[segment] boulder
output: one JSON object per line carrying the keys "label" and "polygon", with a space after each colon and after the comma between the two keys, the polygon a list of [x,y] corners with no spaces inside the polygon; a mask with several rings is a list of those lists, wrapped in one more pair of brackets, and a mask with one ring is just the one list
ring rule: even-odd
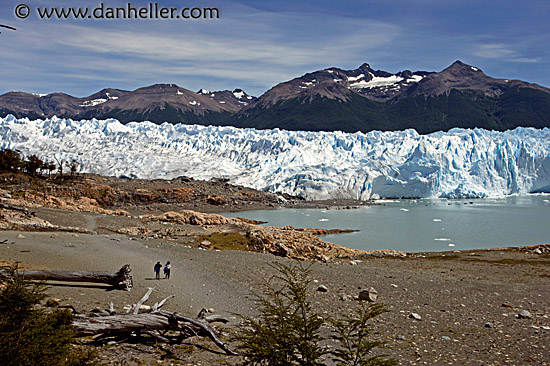
{"label": "boulder", "polygon": [[365,300],[370,302],[374,302],[377,300],[378,292],[372,287],[369,288],[369,289],[361,291],[359,294],[359,300]]}

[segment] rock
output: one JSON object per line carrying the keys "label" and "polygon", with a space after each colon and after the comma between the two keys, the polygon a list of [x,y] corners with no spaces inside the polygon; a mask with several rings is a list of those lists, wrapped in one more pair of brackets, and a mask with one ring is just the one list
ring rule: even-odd
{"label": "rock", "polygon": [[25,236],[21,234],[18,234],[17,237],[18,238],[23,239],[21,238],[25,238]]}
{"label": "rock", "polygon": [[342,301],[350,301],[351,299],[348,295],[344,294],[342,294],[341,296],[340,294],[339,300]]}
{"label": "rock", "polygon": [[328,290],[328,288],[327,287],[323,285],[319,285],[317,289],[317,291],[322,292],[327,292]]}
{"label": "rock", "polygon": [[372,302],[374,302],[377,300],[378,292],[372,287],[369,288],[369,289],[361,291],[359,294],[359,300],[364,300]]}
{"label": "rock", "polygon": [[223,205],[227,203],[227,197],[218,195],[211,195],[207,197],[206,202],[211,205]]}
{"label": "rock", "polygon": [[409,318],[414,319],[420,321],[422,319],[420,315],[416,313],[410,313],[409,316]]}
{"label": "rock", "polygon": [[315,258],[315,259],[320,261],[324,263],[328,263],[330,260],[330,258],[328,256],[324,255],[317,255]]}
{"label": "rock", "polygon": [[291,257],[292,255],[292,250],[283,244],[279,243],[275,243],[273,247],[273,249],[272,253],[279,256],[284,257]]}
{"label": "rock", "polygon": [[398,288],[398,285],[394,284],[391,284],[391,287]]}
{"label": "rock", "polygon": [[536,248],[533,252],[533,253],[538,254],[542,254],[542,251],[538,248]]}
{"label": "rock", "polygon": [[517,316],[518,319],[532,319],[532,314],[528,311],[526,310],[522,310]]}
{"label": "rock", "polygon": [[396,338],[396,340],[405,340],[405,337],[401,335],[397,335]]}
{"label": "rock", "polygon": [[206,240],[202,241],[200,244],[200,246],[205,247],[209,247],[212,243],[210,241]]}
{"label": "rock", "polygon": [[513,307],[511,305],[507,303],[504,303],[500,306],[510,308]]}
{"label": "rock", "polygon": [[129,235],[135,235],[135,236],[148,234],[151,230],[145,227],[124,227],[116,231],[119,233]]}
{"label": "rock", "polygon": [[446,336],[442,336],[441,339],[446,341],[450,341],[452,339],[450,337]]}
{"label": "rock", "polygon": [[494,328],[494,324],[490,322],[486,322],[488,323],[485,323],[484,327],[487,328]]}

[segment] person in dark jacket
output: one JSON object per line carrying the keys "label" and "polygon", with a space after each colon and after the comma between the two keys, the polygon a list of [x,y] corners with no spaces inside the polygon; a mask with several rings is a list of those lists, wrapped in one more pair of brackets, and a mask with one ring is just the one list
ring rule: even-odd
{"label": "person in dark jacket", "polygon": [[154,267],[154,269],[155,275],[157,280],[160,279],[160,271],[162,267],[162,264],[159,262],[157,262]]}
{"label": "person in dark jacket", "polygon": [[170,261],[168,261],[165,266],[164,269],[164,274],[165,278],[169,279],[170,277],[171,265]]}

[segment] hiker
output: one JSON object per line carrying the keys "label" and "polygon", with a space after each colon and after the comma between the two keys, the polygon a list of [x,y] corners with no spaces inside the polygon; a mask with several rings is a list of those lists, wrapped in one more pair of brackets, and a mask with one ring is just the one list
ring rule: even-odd
{"label": "hiker", "polygon": [[171,266],[170,261],[168,261],[165,266],[164,269],[164,274],[165,278],[169,279],[170,277]]}
{"label": "hiker", "polygon": [[158,280],[160,279],[160,271],[162,267],[162,264],[159,262],[157,262],[154,267],[154,270],[157,281]]}

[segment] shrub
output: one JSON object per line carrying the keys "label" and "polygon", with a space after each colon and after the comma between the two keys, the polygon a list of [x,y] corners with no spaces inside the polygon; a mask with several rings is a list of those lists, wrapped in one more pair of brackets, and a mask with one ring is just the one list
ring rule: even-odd
{"label": "shrub", "polygon": [[46,297],[44,293],[46,287],[41,283],[31,283],[16,274],[16,268],[10,268],[7,277],[1,281],[0,300],[0,359],[4,366],[60,365],[65,366],[87,365],[94,357],[93,352],[78,352],[74,350],[70,343],[73,336],[72,321],[72,314],[67,310],[61,310],[47,311],[36,306]]}
{"label": "shrub", "polygon": [[[264,280],[261,286],[261,292],[254,295],[258,313],[257,317],[238,315],[242,320],[234,338],[238,343],[238,348],[245,357],[244,365],[292,365],[315,366],[324,364],[324,356],[330,354],[337,366],[378,366],[395,365],[395,360],[385,359],[383,355],[370,356],[373,349],[384,345],[384,342],[369,340],[371,325],[366,322],[385,312],[383,305],[360,303],[358,310],[353,315],[344,315],[336,319],[324,318],[314,311],[308,298],[308,288],[311,283],[311,266],[274,264],[277,274],[270,278]],[[321,326],[332,325],[332,335],[325,337],[320,334]],[[331,340],[337,343],[333,351],[328,352],[321,344]]]}
{"label": "shrub", "polygon": [[282,264],[272,265],[279,273],[266,281],[261,285],[262,293],[254,294],[259,313],[259,318],[240,316],[243,320],[234,338],[239,344],[238,348],[246,358],[245,365],[305,365],[310,366],[323,365],[322,358],[325,352],[320,345],[321,338],[319,331],[325,320],[318,314],[313,311],[307,295],[307,289],[310,282],[310,267],[296,266],[289,266]]}
{"label": "shrub", "polygon": [[334,327],[334,332],[331,338],[339,343],[340,347],[330,352],[337,366],[378,366],[395,365],[396,361],[389,359],[384,359],[382,355],[371,356],[372,349],[385,345],[382,341],[373,341],[368,339],[372,325],[368,324],[368,321],[386,311],[382,304],[367,303],[360,300],[360,304],[356,312],[350,315],[346,314],[337,319],[332,319],[331,322]]}

